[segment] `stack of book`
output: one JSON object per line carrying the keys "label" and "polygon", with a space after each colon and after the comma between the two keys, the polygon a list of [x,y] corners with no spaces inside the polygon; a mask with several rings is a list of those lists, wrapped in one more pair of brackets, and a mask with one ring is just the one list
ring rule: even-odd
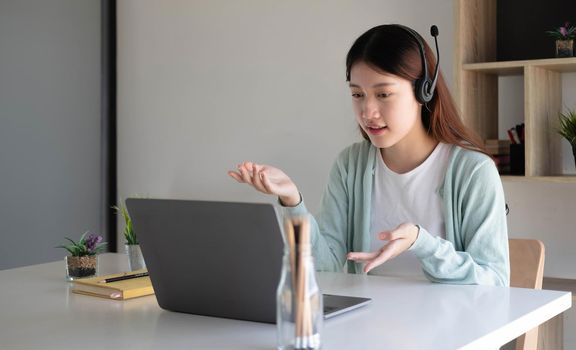
{"label": "stack of book", "polygon": [[493,158],[500,174],[510,174],[510,140],[487,139],[485,143],[486,150]]}
{"label": "stack of book", "polygon": [[75,280],[72,292],[82,294],[118,300],[122,300],[154,294],[154,291],[150,279],[146,270],[140,270],[138,271],[113,274]]}

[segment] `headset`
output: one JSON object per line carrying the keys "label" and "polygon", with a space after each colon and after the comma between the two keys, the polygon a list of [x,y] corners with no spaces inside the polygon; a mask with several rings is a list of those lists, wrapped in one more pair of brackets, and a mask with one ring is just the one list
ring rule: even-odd
{"label": "headset", "polygon": [[432,81],[428,75],[428,70],[423,41],[422,37],[417,32],[410,28],[399,24],[392,25],[402,29],[406,32],[416,41],[419,47],[420,55],[422,62],[423,72],[422,76],[415,81],[415,96],[419,103],[425,105],[432,100],[438,76],[439,62],[439,51],[437,37],[439,33],[438,29],[436,25],[431,25],[430,31],[435,40],[437,61]]}

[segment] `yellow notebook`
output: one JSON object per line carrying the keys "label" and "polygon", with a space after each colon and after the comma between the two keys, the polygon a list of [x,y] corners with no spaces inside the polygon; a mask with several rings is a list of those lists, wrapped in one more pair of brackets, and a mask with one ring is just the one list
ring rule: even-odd
{"label": "yellow notebook", "polygon": [[123,273],[119,273],[107,275],[75,280],[72,292],[82,294],[119,300],[127,299],[154,294],[151,282],[148,276],[134,278],[118,281],[103,283],[103,280],[117,277],[133,275],[138,273],[147,272],[145,271],[132,271],[134,272]]}

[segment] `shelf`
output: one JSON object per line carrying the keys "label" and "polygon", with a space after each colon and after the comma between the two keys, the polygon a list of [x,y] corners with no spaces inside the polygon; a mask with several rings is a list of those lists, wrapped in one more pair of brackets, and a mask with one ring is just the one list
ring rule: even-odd
{"label": "shelf", "polygon": [[455,0],[455,19],[456,44],[454,48],[455,66],[455,99],[460,110],[463,122],[483,139],[497,139],[499,135],[498,126],[502,125],[499,114],[499,76],[520,76],[523,81],[522,88],[525,131],[525,176],[502,176],[503,181],[528,182],[576,183],[576,175],[567,175],[553,176],[563,172],[564,153],[561,136],[556,132],[559,122],[558,115],[563,110],[562,98],[563,92],[562,73],[576,72],[576,57],[510,61],[497,61],[497,0]]}
{"label": "shelf", "polygon": [[463,64],[463,70],[498,75],[502,76],[511,75],[522,75],[524,71],[524,65],[519,62],[527,62],[525,61],[506,61],[504,62],[497,62],[475,63]]}
{"label": "shelf", "polygon": [[533,60],[511,61],[490,62],[476,63],[467,63],[462,65],[463,70],[467,71],[478,72],[502,76],[513,75],[520,75],[524,74],[524,68],[530,66],[563,73],[570,72],[576,72],[576,57],[572,57],[570,58],[556,58]]}
{"label": "shelf", "polygon": [[521,176],[505,175],[501,175],[502,182],[525,182],[530,181],[543,182],[566,183],[576,183],[576,175],[551,176]]}

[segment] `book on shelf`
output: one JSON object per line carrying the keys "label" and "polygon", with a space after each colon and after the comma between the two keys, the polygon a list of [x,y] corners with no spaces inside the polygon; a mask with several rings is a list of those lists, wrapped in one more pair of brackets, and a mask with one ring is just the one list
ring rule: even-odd
{"label": "book on shelf", "polygon": [[82,279],[73,281],[73,285],[72,292],[82,294],[112,299],[121,300],[155,294],[150,279],[144,269],[138,271],[112,274]]}
{"label": "book on shelf", "polygon": [[510,153],[510,146],[511,142],[508,140],[489,139],[485,141],[485,147],[488,154],[493,155],[509,155]]}

